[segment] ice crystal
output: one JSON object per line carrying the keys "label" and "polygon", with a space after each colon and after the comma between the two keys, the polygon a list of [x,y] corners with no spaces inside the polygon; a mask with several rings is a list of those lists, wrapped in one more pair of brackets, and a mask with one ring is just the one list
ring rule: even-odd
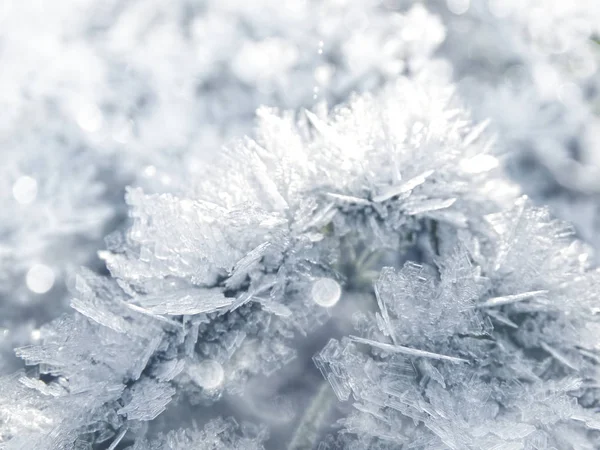
{"label": "ice crystal", "polygon": [[[471,230],[468,238],[481,241],[478,252],[466,251],[464,230],[452,238],[451,234],[445,235],[448,246],[454,240],[457,246],[447,248],[436,257],[436,268],[408,263],[398,272],[385,268],[374,288],[379,310],[363,332],[366,336],[331,342],[314,359],[340,399],[354,398],[356,411],[341,422],[349,433],[395,443],[404,442],[412,448],[538,448],[540,442],[549,447],[567,448],[570,442],[581,442],[581,448],[591,448],[590,433],[597,429],[597,414],[580,403],[584,391],[597,389],[589,381],[597,375],[596,341],[589,332],[598,328],[594,295],[590,291],[581,298],[567,300],[565,293],[579,284],[583,290],[599,281],[597,271],[585,272],[581,266],[565,263],[565,256],[576,244],[569,240],[563,226],[549,219],[546,212],[529,206],[524,199],[519,199],[514,209],[493,216],[493,229]],[[399,365],[411,363],[417,372],[399,370]]]}
{"label": "ice crystal", "polygon": [[[467,115],[451,109],[452,89],[403,79],[376,95],[359,97],[327,118],[308,113],[298,118],[263,109],[256,138],[231,144],[221,163],[208,172],[188,194],[144,194],[139,188],[128,191],[133,223],[125,236],[111,238],[112,251],[101,254],[118,283],[82,271],[73,280],[75,314],[60,319],[41,330],[41,344],[17,349],[18,356],[64,384],[66,392],[58,398],[76,408],[88,408],[81,418],[97,433],[86,437],[94,443],[97,434],[108,435],[141,420],[151,420],[170,403],[174,385],[186,391],[191,402],[216,400],[223,391],[241,392],[248,377],[258,373],[270,374],[297,356],[290,345],[293,335],[310,333],[328,314],[326,307],[346,289],[364,291],[384,258],[377,250],[402,251],[434,222],[463,230],[474,210],[493,212],[479,197],[489,176],[468,170],[463,162],[488,151],[480,132],[469,125]],[[476,309],[455,314],[448,308],[444,333],[472,331],[472,327],[450,322],[477,313]],[[84,432],[82,422],[62,422],[57,434],[73,444]],[[400,354],[415,352],[462,362],[464,358],[429,352],[429,345],[415,349],[397,344]],[[449,285],[469,275],[471,268],[464,259],[443,282]],[[354,268],[345,265],[344,253],[360,247],[365,253]],[[467,310],[479,286],[462,289]],[[387,320],[396,320],[396,309],[388,308]],[[116,422],[108,424],[103,420],[108,410]],[[107,397],[98,396],[93,386],[101,386]],[[40,437],[54,428],[49,426],[39,431]],[[485,223],[482,217],[474,222],[480,227]]]}

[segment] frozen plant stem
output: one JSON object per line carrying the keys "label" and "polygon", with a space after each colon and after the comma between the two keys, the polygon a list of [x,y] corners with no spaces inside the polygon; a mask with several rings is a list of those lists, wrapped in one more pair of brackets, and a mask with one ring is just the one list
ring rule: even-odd
{"label": "frozen plant stem", "polygon": [[319,436],[319,432],[325,424],[325,421],[332,406],[336,399],[331,389],[329,382],[327,381],[321,383],[317,392],[306,409],[296,430],[286,450],[309,450],[314,448]]}

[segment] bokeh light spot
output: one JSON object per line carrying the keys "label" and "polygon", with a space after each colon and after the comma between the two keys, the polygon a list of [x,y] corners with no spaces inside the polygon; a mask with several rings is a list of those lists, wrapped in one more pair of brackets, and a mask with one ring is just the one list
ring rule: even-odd
{"label": "bokeh light spot", "polygon": [[324,307],[332,307],[338,302],[341,296],[341,285],[336,281],[329,278],[320,278],[314,282],[311,292],[312,297],[315,303]]}
{"label": "bokeh light spot", "polygon": [[35,293],[40,294],[48,292],[52,287],[54,285],[55,277],[53,270],[49,267],[43,264],[34,264],[29,270],[26,275],[26,282],[28,289]]}
{"label": "bokeh light spot", "polygon": [[33,178],[29,176],[21,176],[15,182],[12,189],[13,195],[17,202],[23,205],[30,204],[36,199],[38,191],[37,181]]}
{"label": "bokeh light spot", "polygon": [[461,15],[467,12],[470,6],[470,0],[447,0],[447,5],[449,10],[453,13],[457,15]]}

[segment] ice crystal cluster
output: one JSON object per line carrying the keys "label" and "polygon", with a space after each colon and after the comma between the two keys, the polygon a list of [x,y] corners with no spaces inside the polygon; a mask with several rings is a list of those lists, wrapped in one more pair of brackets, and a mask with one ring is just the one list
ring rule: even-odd
{"label": "ice crystal cluster", "polygon": [[[511,2],[487,0],[407,1],[296,0],[245,2],[237,0],[104,2],[72,0],[50,9],[35,1],[0,6],[1,103],[8,112],[0,118],[2,208],[0,215],[0,450],[334,449],[583,450],[600,448],[600,273],[594,266],[594,250],[578,239],[573,228],[521,193],[540,193],[539,179],[522,179],[523,189],[508,179],[503,166],[535,156],[548,170],[543,181],[582,195],[594,206],[592,178],[565,172],[574,165],[591,174],[597,102],[599,7],[592,0]],[[593,229],[587,211],[573,218],[584,236]],[[26,365],[20,371],[10,351]]]}
{"label": "ice crystal cluster", "polygon": [[376,1],[355,2],[262,0],[251,4],[238,1],[119,2],[67,0],[52,8],[40,1],[4,2],[0,11],[1,81],[0,104],[4,112],[0,120],[2,204],[0,227],[0,297],[0,354],[6,369],[13,368],[12,347],[28,341],[42,323],[59,315],[69,303],[64,290],[66,269],[84,264],[100,267],[95,253],[102,248],[102,237],[124,217],[124,186],[135,181],[160,192],[179,182],[178,172],[194,170],[229,138],[252,131],[255,111],[261,104],[294,109],[326,100],[334,104],[345,100],[351,92],[374,88],[407,70],[416,71],[429,62],[429,57],[445,35],[439,20],[418,5],[402,14]]}

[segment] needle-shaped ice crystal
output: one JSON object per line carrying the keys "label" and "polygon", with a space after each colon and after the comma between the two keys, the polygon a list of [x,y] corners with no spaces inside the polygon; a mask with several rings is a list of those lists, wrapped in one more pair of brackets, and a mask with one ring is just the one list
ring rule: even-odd
{"label": "needle-shaped ice crystal", "polygon": [[388,344],[354,336],[350,336],[351,339],[356,342],[372,346],[386,351],[404,354],[411,356],[427,358],[450,361],[456,363],[469,363],[469,361],[465,359],[416,349],[398,345]]}
{"label": "needle-shaped ice crystal", "polygon": [[476,307],[483,308],[487,308],[501,306],[515,303],[531,299],[536,297],[541,296],[548,294],[548,290],[537,290],[539,291],[534,291],[511,295],[504,296],[491,298],[480,304]]}

